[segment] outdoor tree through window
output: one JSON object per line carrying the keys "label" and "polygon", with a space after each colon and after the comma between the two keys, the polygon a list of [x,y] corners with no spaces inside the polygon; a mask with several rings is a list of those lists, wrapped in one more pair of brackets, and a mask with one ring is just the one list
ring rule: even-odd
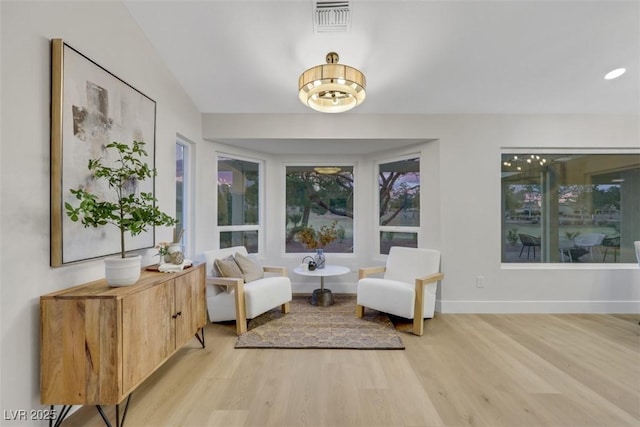
{"label": "outdoor tree through window", "polygon": [[417,242],[420,223],[420,163],[419,158],[410,158],[387,163],[380,163],[378,171],[379,197],[379,222],[380,244],[379,250],[381,254],[388,254],[391,246],[417,247]]}
{"label": "outdoor tree through window", "polygon": [[353,253],[353,205],[354,187],[353,166],[332,167],[324,166],[286,166],[286,253],[311,252],[316,249],[322,249],[326,252],[341,253]]}

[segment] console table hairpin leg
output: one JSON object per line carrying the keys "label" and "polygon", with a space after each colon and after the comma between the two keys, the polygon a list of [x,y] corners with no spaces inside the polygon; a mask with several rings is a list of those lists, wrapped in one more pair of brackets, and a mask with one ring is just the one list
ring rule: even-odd
{"label": "console table hairpin leg", "polygon": [[49,419],[49,427],[59,427],[68,414],[69,410],[71,409],[73,405],[63,405],[59,413],[56,413],[55,408],[54,410],[54,405],[50,405],[50,412],[51,416]]}
{"label": "console table hairpin leg", "polygon": [[[60,427],[62,423],[67,416],[70,410],[73,405],[63,405],[58,415],[49,419],[49,427]],[[115,412],[116,422],[116,427],[123,427],[127,413],[131,397],[133,393],[130,393],[127,397],[123,414],[120,420],[120,404],[115,405],[116,413]],[[101,405],[95,405],[97,410],[102,418],[104,422],[107,427],[112,427],[112,425]],[[51,414],[54,414],[54,405],[51,405]]]}
{"label": "console table hairpin leg", "polygon": [[205,341],[204,328],[203,326],[200,330],[200,333],[196,332],[195,336],[198,340],[203,348],[205,348]]}
{"label": "console table hairpin leg", "polygon": [[[122,419],[120,420],[119,410],[120,404],[115,405],[116,412],[115,417],[116,415],[116,427],[122,427],[124,424],[132,394],[131,392],[127,398]],[[108,427],[113,427],[103,410],[101,405],[96,405],[96,407],[101,416]]]}

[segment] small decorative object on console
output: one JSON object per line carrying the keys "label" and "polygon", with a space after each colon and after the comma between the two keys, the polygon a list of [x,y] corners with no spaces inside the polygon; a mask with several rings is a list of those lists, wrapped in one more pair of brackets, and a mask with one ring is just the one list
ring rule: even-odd
{"label": "small decorative object on console", "polygon": [[181,244],[177,242],[174,242],[169,245],[167,249],[167,253],[168,257],[165,255],[165,261],[174,264],[181,264],[184,259],[184,255],[182,249]]}
{"label": "small decorative object on console", "polygon": [[172,264],[182,264],[182,263],[184,260],[184,255],[182,252],[178,251],[177,251],[170,254],[170,259]]}
{"label": "small decorative object on console", "polygon": [[154,247],[158,250],[158,254],[160,257],[159,264],[182,264],[185,259],[181,241],[183,235],[184,229],[174,229],[173,236],[173,242],[160,242]]}

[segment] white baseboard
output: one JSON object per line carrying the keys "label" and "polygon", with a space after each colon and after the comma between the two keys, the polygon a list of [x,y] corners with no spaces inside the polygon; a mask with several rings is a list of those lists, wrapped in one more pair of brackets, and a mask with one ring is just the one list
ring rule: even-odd
{"label": "white baseboard", "polygon": [[[497,301],[443,300],[437,299],[436,304],[436,312],[447,313],[480,313],[489,314],[544,313],[581,313],[604,314],[640,314],[640,301],[589,301],[585,300],[579,301]],[[357,287],[355,283],[350,284],[326,284],[325,288],[330,289],[335,294],[356,294]],[[294,294],[305,295],[310,295],[315,289],[319,288],[319,284],[299,283],[292,283],[292,290]]]}
{"label": "white baseboard", "polygon": [[511,313],[581,313],[604,314],[640,314],[640,301],[448,301],[436,301],[441,313],[493,313],[498,314],[502,313],[506,314]]}

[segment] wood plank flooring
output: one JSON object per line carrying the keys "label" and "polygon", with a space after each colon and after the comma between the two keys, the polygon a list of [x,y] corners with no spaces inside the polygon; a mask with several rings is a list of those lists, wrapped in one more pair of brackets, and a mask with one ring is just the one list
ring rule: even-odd
{"label": "wood plank flooring", "polygon": [[[367,426],[488,426],[492,427],[535,426],[595,426],[616,427],[640,425],[640,328],[637,315],[536,314],[504,315],[438,314],[426,322],[424,336],[418,337],[400,331],[406,350],[323,350],[233,349],[236,338],[234,324],[210,324],[205,329],[207,347],[203,351],[195,339],[171,359],[133,394],[125,426],[297,426]],[[62,426],[105,426],[94,407],[83,407],[66,420]],[[107,413],[113,418],[114,409],[108,407]]]}

